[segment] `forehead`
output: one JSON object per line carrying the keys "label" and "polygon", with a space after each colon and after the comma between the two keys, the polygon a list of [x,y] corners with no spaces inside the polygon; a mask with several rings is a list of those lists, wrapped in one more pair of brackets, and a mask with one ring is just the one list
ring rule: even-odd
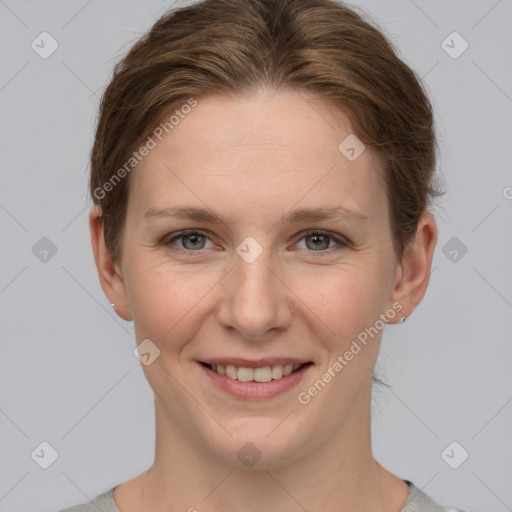
{"label": "forehead", "polygon": [[234,98],[215,96],[197,100],[197,106],[174,118],[175,126],[159,140],[153,136],[156,145],[133,171],[130,195],[130,202],[138,217],[151,207],[164,207],[181,202],[190,204],[192,200],[198,205],[216,210],[242,209],[256,213],[264,209],[269,215],[276,205],[280,205],[279,216],[284,208],[295,206],[321,206],[326,203],[339,205],[369,214],[374,211],[381,216],[386,213],[386,196],[381,165],[375,153],[368,147],[357,157],[362,148],[353,134],[348,117],[331,103],[309,94],[293,92],[260,91],[249,96]]}

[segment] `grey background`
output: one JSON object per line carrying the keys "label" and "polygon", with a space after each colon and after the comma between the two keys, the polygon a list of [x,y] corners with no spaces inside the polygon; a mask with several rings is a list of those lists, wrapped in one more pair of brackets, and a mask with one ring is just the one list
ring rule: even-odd
{"label": "grey background", "polygon": [[[153,394],[133,353],[135,346],[132,324],[116,317],[100,287],[93,260],[88,229],[87,163],[100,96],[115,63],[170,4],[162,1],[52,1],[0,0],[1,73],[0,78],[0,223],[3,241],[0,256],[0,308],[2,337],[0,363],[0,511],[53,511],[86,500],[142,472],[152,463],[154,450]],[[409,479],[442,504],[456,506],[471,512],[512,510],[512,347],[510,334],[512,326],[512,215],[510,153],[512,129],[511,0],[455,1],[357,1],[390,36],[403,57],[423,78],[436,109],[441,150],[440,166],[448,192],[435,212],[439,230],[431,283],[425,300],[403,326],[387,326],[378,366],[381,376],[395,387],[377,389],[373,409],[373,439],[376,458],[398,476]],[[40,467],[30,455],[44,440],[54,447],[59,457],[47,470]],[[48,31],[60,46],[45,60],[30,45],[42,31]],[[440,455],[455,440],[470,456],[458,469],[452,469]],[[469,48],[455,60],[440,45],[455,30],[469,43]],[[58,251],[41,262],[41,237],[49,238]],[[449,460],[460,460],[460,448],[454,449]],[[454,51],[461,48],[461,40],[448,41]]]}

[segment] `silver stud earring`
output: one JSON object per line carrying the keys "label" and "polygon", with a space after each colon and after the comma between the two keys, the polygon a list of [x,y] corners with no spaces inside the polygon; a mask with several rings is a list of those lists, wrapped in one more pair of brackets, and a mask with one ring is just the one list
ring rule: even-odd
{"label": "silver stud earring", "polygon": [[119,309],[115,304],[111,304],[112,307],[117,314],[119,310]]}
{"label": "silver stud earring", "polygon": [[406,317],[401,317],[399,321],[400,323],[404,323],[406,321]]}

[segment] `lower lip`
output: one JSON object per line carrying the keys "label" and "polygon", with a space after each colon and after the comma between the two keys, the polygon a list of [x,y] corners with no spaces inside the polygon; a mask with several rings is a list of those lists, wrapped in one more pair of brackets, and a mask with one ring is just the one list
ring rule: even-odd
{"label": "lower lip", "polygon": [[298,384],[308,371],[313,364],[308,364],[287,376],[267,382],[263,383],[253,381],[249,382],[244,382],[221,375],[211,370],[200,363],[198,363],[209,378],[219,387],[226,392],[238,398],[251,399],[265,399],[275,397],[289,390]]}

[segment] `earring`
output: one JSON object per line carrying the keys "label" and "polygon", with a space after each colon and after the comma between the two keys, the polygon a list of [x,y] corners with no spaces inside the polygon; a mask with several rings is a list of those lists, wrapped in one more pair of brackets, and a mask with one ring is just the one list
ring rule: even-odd
{"label": "earring", "polygon": [[404,323],[406,321],[406,317],[401,317],[399,321],[400,323]]}
{"label": "earring", "polygon": [[119,310],[119,309],[115,304],[111,304],[112,307],[117,314]]}

